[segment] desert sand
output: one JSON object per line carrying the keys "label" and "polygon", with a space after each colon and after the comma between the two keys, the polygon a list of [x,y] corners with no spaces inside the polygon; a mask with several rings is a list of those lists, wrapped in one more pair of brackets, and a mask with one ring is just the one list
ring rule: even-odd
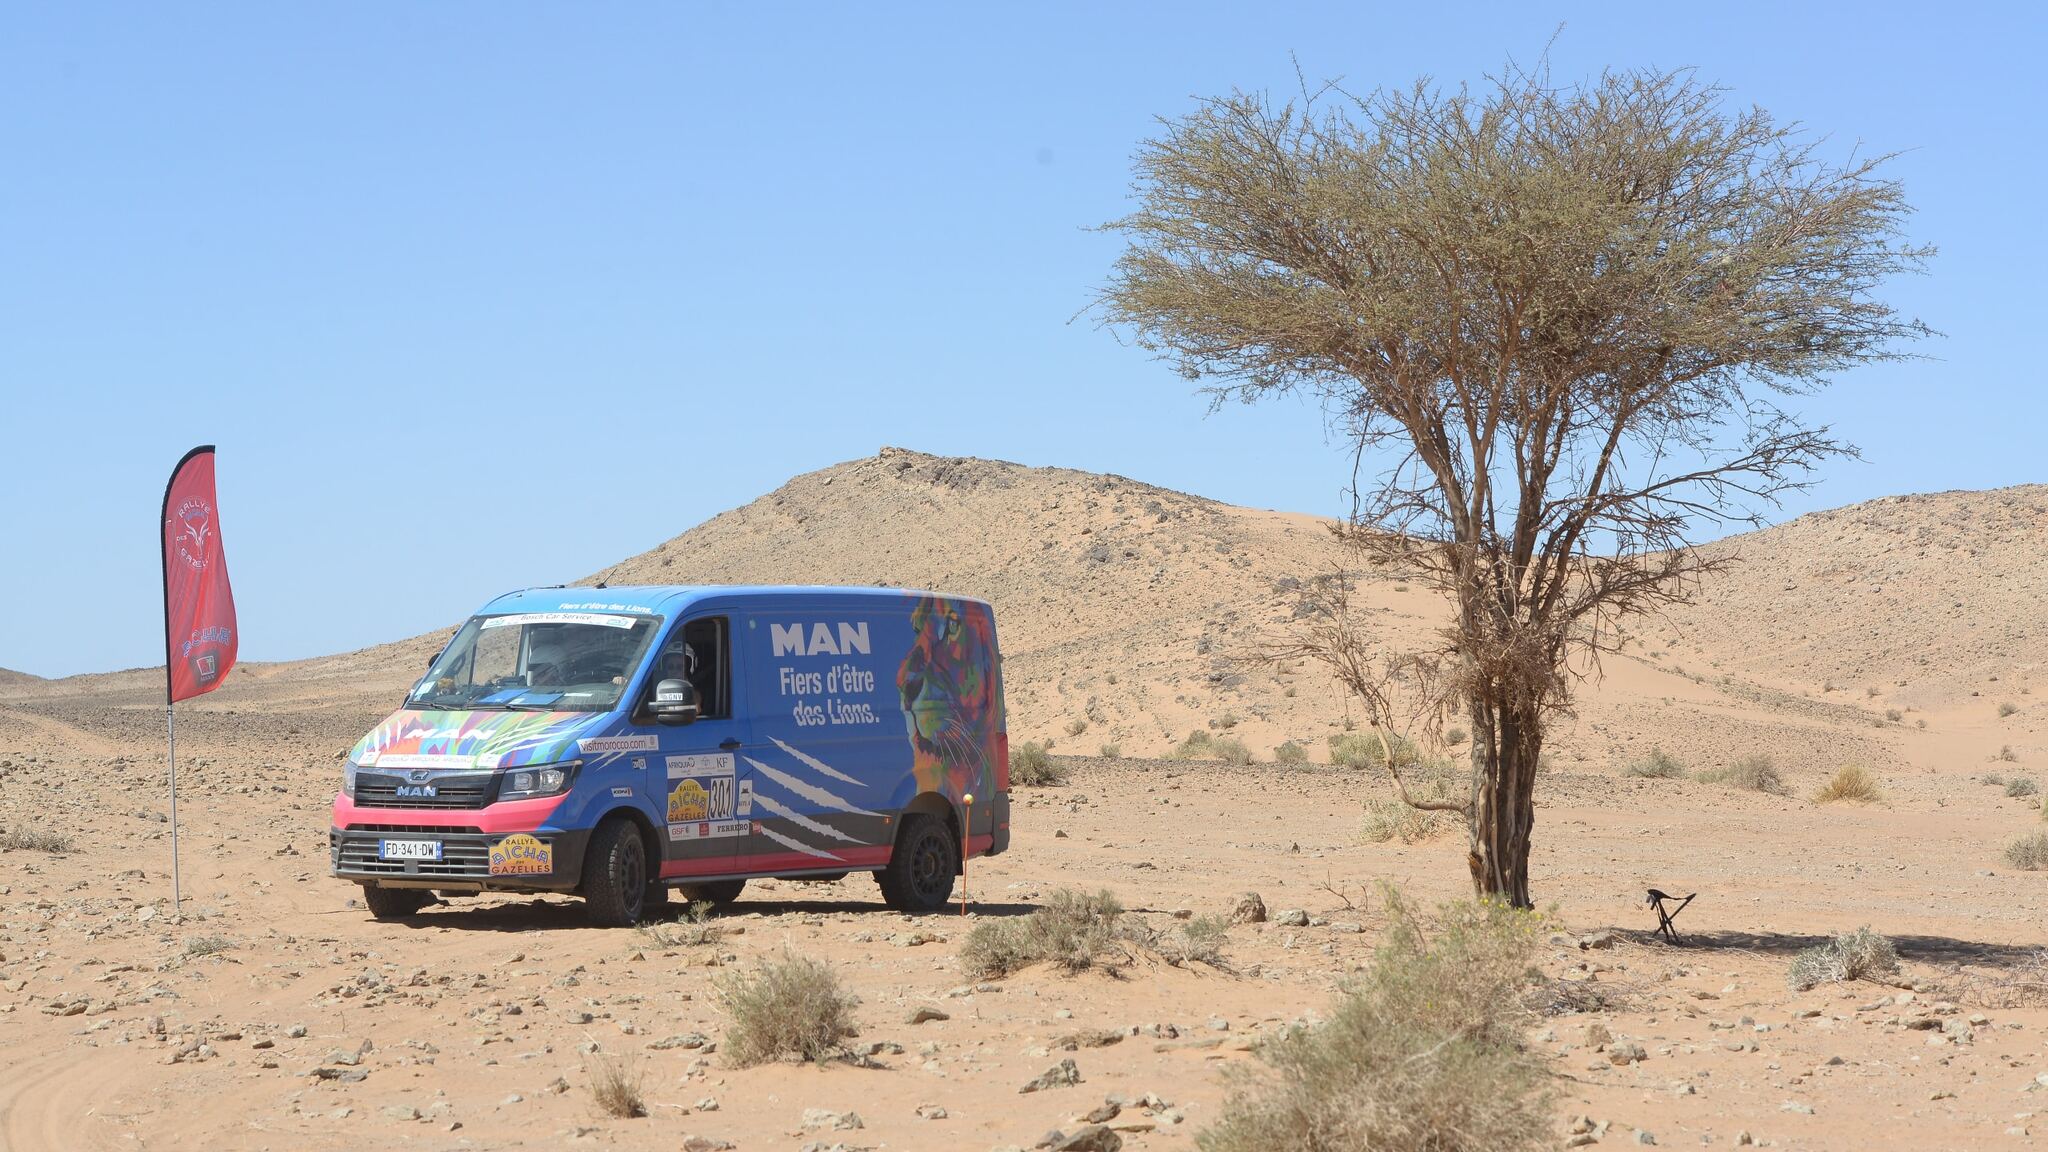
{"label": "desert sand", "polygon": [[[160,669],[47,680],[0,672],[0,826],[67,836],[70,851],[0,850],[0,1149],[680,1147],[1026,1149],[1112,1098],[1125,1149],[1191,1149],[1263,1035],[1325,1012],[1340,981],[1370,960],[1390,882],[1423,905],[1467,896],[1461,835],[1371,844],[1361,837],[1362,804],[1387,793],[1374,774],[1326,763],[1348,709],[1326,674],[1246,659],[1291,621],[1299,584],[1343,563],[1314,517],[1241,509],[1115,477],[888,451],[820,471],[586,579],[623,583],[831,582],[930,587],[991,599],[1005,652],[1012,740],[1048,743],[1071,772],[1066,786],[1017,791],[1012,851],[969,865],[967,914],[909,918],[884,911],[872,880],[754,883],[702,944],[669,929],[594,930],[572,898],[456,898],[404,923],[376,924],[327,869],[324,831],[344,749],[394,704],[443,632],[330,658],[238,668],[225,689],[179,708],[184,920],[171,918]],[[2048,487],[1893,498],[1798,519],[1712,546],[1741,560],[1690,608],[1639,623],[1623,653],[1606,659],[1554,736],[1539,794],[1533,883],[1552,920],[1526,1027],[1556,1073],[1558,1146],[1583,1115],[1598,1145],[1759,1145],[1803,1149],[2028,1147],[2048,1136],[2047,969],[2048,874],[2013,870],[2000,855],[2009,839],[2043,826],[2039,796],[2008,796],[2004,781],[2048,775],[2042,635],[2048,635]],[[1272,918],[1231,928],[1220,966],[1172,967],[1142,952],[1072,976],[1037,967],[993,982],[967,977],[956,954],[979,919],[1028,913],[1047,892],[1072,884],[1108,888],[1143,919],[1228,912],[1245,890],[1259,892]],[[721,1059],[714,979],[784,949],[823,957],[859,997],[860,1061],[734,1069]],[[1864,924],[1895,939],[1905,965],[1896,980],[1789,989],[1785,969],[1796,951]],[[1423,586],[1361,574],[1359,594],[1393,646],[1424,641],[1444,608]],[[1654,746],[1694,771],[1769,755],[1791,794],[1625,774]],[[627,1061],[643,1076],[648,1117],[606,1118],[589,1094],[595,1052]],[[1194,729],[1243,739],[1261,761],[1248,766],[1163,757]],[[1815,804],[1819,784],[1848,763],[1871,769],[1884,790],[1875,804]],[[1679,918],[1684,947],[1655,939],[1646,888],[1701,895]],[[1068,1058],[1082,1082],[1025,1094],[1018,1089]],[[1269,763],[1285,739],[1310,748],[1311,764]]]}

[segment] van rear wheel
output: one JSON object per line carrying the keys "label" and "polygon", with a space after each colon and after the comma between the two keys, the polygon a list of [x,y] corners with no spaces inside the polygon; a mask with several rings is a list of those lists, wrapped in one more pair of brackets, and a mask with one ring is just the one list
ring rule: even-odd
{"label": "van rear wheel", "polygon": [[937,817],[924,813],[913,813],[904,817],[890,862],[876,874],[885,903],[891,908],[905,913],[931,913],[943,909],[951,892],[959,865],[958,847],[949,827]]}
{"label": "van rear wheel", "polygon": [[376,920],[393,920],[413,916],[434,899],[432,892],[420,889],[387,888],[374,884],[364,884],[362,888],[364,904]]}
{"label": "van rear wheel", "polygon": [[625,818],[613,818],[602,823],[592,836],[583,872],[582,892],[590,922],[600,926],[623,927],[638,923],[645,911],[648,880],[646,848],[637,828]]}

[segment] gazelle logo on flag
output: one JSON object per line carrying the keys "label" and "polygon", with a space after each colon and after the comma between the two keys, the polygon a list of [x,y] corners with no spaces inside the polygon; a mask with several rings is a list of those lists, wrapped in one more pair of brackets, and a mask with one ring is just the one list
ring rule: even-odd
{"label": "gazelle logo on flag", "polygon": [[163,583],[166,637],[167,701],[172,703],[219,688],[235,664],[238,641],[234,603],[226,569],[215,495],[214,451],[210,446],[195,449],[179,462],[167,486],[162,508]]}

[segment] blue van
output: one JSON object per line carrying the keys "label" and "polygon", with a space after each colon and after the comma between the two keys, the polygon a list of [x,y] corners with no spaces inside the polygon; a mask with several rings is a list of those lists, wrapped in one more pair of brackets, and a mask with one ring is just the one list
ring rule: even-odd
{"label": "blue van", "polygon": [[875,587],[648,587],[531,588],[492,600],[456,632],[397,710],[351,749],[329,829],[332,875],[361,884],[367,908],[379,919],[413,915],[437,892],[548,891],[580,893],[595,923],[631,925],[675,891],[688,900],[731,902],[751,877],[838,878],[856,870],[873,872],[889,907],[920,913],[943,908],[965,857],[1004,852],[1009,840],[1009,772],[1000,662],[991,606],[975,599]]}

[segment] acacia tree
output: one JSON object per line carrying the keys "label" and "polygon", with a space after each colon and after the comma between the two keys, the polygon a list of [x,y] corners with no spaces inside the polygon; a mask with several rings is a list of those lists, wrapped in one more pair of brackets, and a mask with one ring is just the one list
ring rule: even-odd
{"label": "acacia tree", "polygon": [[1470,718],[1470,794],[1436,803],[1466,816],[1474,890],[1526,907],[1536,768],[1548,726],[1570,706],[1571,684],[1617,643],[1619,619],[1684,600],[1715,563],[1692,546],[1700,529],[1753,523],[1825,459],[1854,451],[1781,405],[1855,364],[1903,357],[1903,341],[1928,332],[1875,295],[1887,276],[1920,268],[1932,251],[1905,241],[1903,190],[1879,172],[1887,157],[1824,160],[1817,141],[1757,108],[1738,109],[1689,72],[1618,71],[1575,86],[1553,87],[1546,72],[1511,68],[1474,90],[1417,86],[1355,98],[1333,87],[1284,105],[1244,92],[1205,102],[1140,146],[1135,158],[1135,211],[1107,226],[1128,242],[1097,302],[1105,318],[1200,384],[1216,404],[1309,393],[1355,449],[1352,514],[1338,533],[1365,558],[1433,582],[1455,608],[1440,651],[1384,656],[1335,600],[1295,644],[1329,664],[1379,725],[1405,693],[1411,717],[1451,705]]}

